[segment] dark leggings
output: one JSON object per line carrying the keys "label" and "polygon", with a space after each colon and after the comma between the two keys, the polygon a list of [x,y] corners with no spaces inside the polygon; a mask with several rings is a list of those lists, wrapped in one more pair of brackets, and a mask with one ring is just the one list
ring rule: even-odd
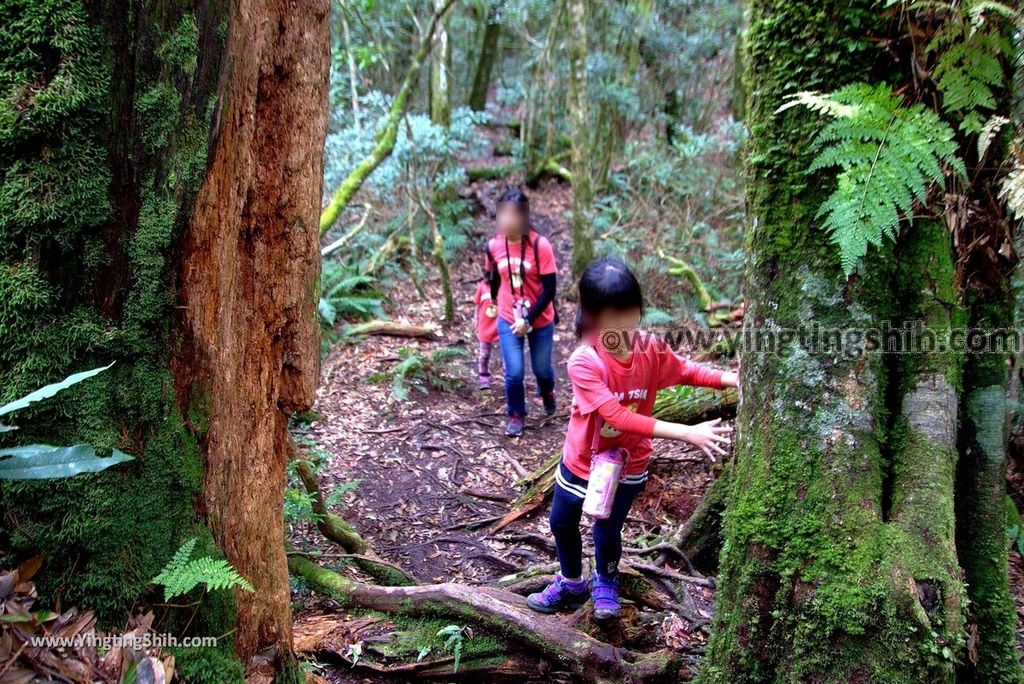
{"label": "dark leggings", "polygon": [[[580,530],[583,499],[570,491],[560,483],[556,482],[549,520],[551,530],[554,537],[562,576],[576,579],[582,575],[582,538]],[[617,576],[618,566],[622,551],[621,532],[629,510],[634,500],[646,485],[645,481],[637,484],[619,483],[609,518],[594,521],[593,528],[596,567],[601,577],[610,578]],[[574,488],[586,489],[587,481],[573,474],[564,464],[559,464],[560,476]]]}

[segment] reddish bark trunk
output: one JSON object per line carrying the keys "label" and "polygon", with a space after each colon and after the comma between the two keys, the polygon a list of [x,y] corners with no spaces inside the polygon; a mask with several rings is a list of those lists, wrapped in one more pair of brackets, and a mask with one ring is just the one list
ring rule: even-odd
{"label": "reddish bark trunk", "polygon": [[180,290],[183,318],[178,379],[193,405],[187,415],[204,414],[198,426],[206,458],[205,507],[213,535],[232,565],[255,586],[256,592],[238,592],[237,650],[244,663],[270,647],[280,655],[290,652],[291,630],[288,575],[283,543],[283,515],[288,415],[311,406],[318,372],[319,345],[314,296],[319,270],[318,226],[322,176],[322,152],[327,120],[329,51],[328,0],[240,0],[231,6],[226,55],[207,174],[196,200],[186,239]]}

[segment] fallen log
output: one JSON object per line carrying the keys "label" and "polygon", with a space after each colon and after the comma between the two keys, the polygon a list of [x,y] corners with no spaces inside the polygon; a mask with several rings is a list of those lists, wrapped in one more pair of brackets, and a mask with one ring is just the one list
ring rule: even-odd
{"label": "fallen log", "polygon": [[655,401],[653,415],[657,418],[665,421],[689,424],[698,423],[717,418],[728,419],[735,417],[739,399],[738,391],[734,388],[728,388],[722,391],[699,387],[690,387],[683,391],[673,390],[659,392]]}
{"label": "fallen log", "polygon": [[[404,624],[373,615],[356,616],[333,613],[318,615],[308,615],[297,618],[293,628],[295,653],[343,663],[347,668],[398,678],[404,681],[431,679],[450,681],[455,676],[474,679],[484,675],[519,679],[538,674],[537,662],[524,654],[509,654],[501,643],[490,641],[478,641],[468,636],[455,672],[455,657],[443,648],[444,638],[436,635],[436,622],[429,620],[420,621],[407,619]],[[351,646],[362,643],[357,657]]]}
{"label": "fallen log", "polygon": [[558,162],[557,158],[549,157],[532,169],[526,181],[529,186],[534,186],[543,176],[552,176],[570,184],[572,183],[572,174],[570,170]]}
{"label": "fallen log", "polygon": [[464,170],[469,181],[495,180],[508,177],[521,170],[521,165],[514,163],[509,163],[492,166],[468,167]]}
{"label": "fallen log", "polygon": [[366,322],[347,326],[342,330],[343,335],[375,335],[401,337],[436,339],[440,336],[440,329],[434,324],[420,325],[395,321],[381,320],[372,320]]}
{"label": "fallen log", "polygon": [[404,587],[383,587],[356,582],[299,556],[290,556],[288,563],[293,575],[303,578],[313,590],[330,597],[343,607],[357,608],[413,617],[446,615],[464,623],[468,623],[535,652],[587,682],[634,684],[670,678],[680,664],[666,653],[641,654],[607,644],[566,625],[558,617],[542,615],[530,610],[521,596],[497,589],[450,583]]}

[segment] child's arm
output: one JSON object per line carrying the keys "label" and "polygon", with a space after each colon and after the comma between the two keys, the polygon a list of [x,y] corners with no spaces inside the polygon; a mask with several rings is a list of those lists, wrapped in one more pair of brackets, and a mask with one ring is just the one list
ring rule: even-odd
{"label": "child's arm", "polygon": [[621,432],[636,434],[645,437],[654,437],[685,441],[701,449],[714,462],[716,454],[725,455],[724,446],[729,446],[732,427],[720,425],[720,419],[692,425],[668,422],[631,412],[615,399],[610,399],[596,409],[604,421]]}
{"label": "child's arm", "polygon": [[676,354],[666,347],[661,353],[660,376],[660,387],[664,388],[679,385],[698,386],[719,389],[738,386],[738,377],[736,373],[729,371],[723,371],[696,363],[680,355]]}

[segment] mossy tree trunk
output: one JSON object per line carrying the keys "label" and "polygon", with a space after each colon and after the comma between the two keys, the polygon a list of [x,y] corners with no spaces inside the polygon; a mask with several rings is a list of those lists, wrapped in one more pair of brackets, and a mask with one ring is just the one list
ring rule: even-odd
{"label": "mossy tree trunk", "polygon": [[[969,592],[972,621],[968,632],[978,637],[960,671],[963,682],[1020,682],[1021,676],[1016,634],[1017,624],[1015,605],[1008,581],[1006,520],[1007,418],[1007,370],[1004,356],[999,354],[970,355],[965,366],[962,399],[961,455],[958,471],[957,519],[958,529],[957,543]],[[1013,293],[1005,277],[989,291],[975,293],[971,298],[971,328],[995,336],[1013,327]]]}
{"label": "mossy tree trunk", "polygon": [[570,84],[568,92],[571,141],[570,171],[572,176],[573,206],[573,273],[578,276],[593,258],[594,224],[594,208],[592,160],[592,124],[589,100],[587,71],[588,49],[588,3],[584,0],[567,0]]}
{"label": "mossy tree trunk", "polygon": [[[226,679],[240,676],[240,667],[223,660],[233,647],[246,663],[258,652],[289,655],[290,625],[282,511],[287,413],[309,405],[316,376],[318,342],[313,294],[318,268],[317,231],[329,53],[326,0],[221,3],[166,0],[88,3],[81,0],[56,0],[50,3],[13,2],[0,5],[2,67],[0,71],[0,299],[0,394],[5,400],[76,371],[115,361],[113,369],[18,418],[23,430],[4,439],[61,443],[83,441],[132,453],[136,461],[101,473],[41,484],[9,483],[0,487],[0,514],[18,524],[0,526],[0,545],[5,566],[38,552],[47,558],[38,583],[42,599],[95,608],[103,624],[119,627],[132,609],[162,601],[150,582],[182,542],[199,536],[197,555],[223,555],[258,588],[255,594],[196,591],[196,610],[171,608],[163,629],[222,636],[218,663],[204,666]],[[214,657],[204,649],[186,649],[179,655],[183,672],[205,669],[191,660]]]}
{"label": "mossy tree trunk", "polygon": [[[941,346],[914,354],[871,352],[869,336],[846,337],[841,347],[823,342],[819,336],[775,336],[773,351],[743,349],[735,470],[726,508],[717,615],[703,678],[708,682],[853,682],[953,682],[957,663],[966,662],[968,603],[962,570],[975,562],[1005,571],[1005,549],[991,539],[980,542],[984,557],[957,555],[955,499],[962,355]],[[816,224],[815,213],[834,183],[826,176],[806,176],[812,153],[805,143],[821,125],[818,115],[797,108],[778,111],[787,96],[801,90],[833,91],[849,82],[886,80],[901,68],[869,38],[884,34],[888,21],[870,0],[827,3],[757,0],[752,3],[747,44],[748,120],[751,132],[748,162],[749,212],[746,341],[765,331],[863,331],[884,329],[884,322],[920,321],[941,341],[950,329],[963,327],[967,314],[950,233],[943,219],[918,219],[896,244],[872,252],[853,277],[844,277],[827,234]],[[989,653],[1000,661],[1002,675],[985,681],[1020,681],[1017,663],[995,643]],[[1004,591],[992,602],[1004,625],[1013,619],[1005,600],[1005,573],[994,582]],[[994,474],[962,480],[993,497]],[[1000,460],[990,444],[981,460]],[[977,418],[982,396],[967,405]],[[989,630],[980,639],[1005,637]]]}
{"label": "mossy tree trunk", "polygon": [[[452,92],[450,82],[451,59],[452,59],[447,22],[443,16],[438,22],[433,42],[430,70],[430,110],[432,123],[448,128],[451,120],[452,100]],[[436,15],[444,15],[445,0],[434,0],[434,11]]]}
{"label": "mossy tree trunk", "polygon": [[475,111],[482,111],[486,109],[488,95],[495,63],[498,54],[502,28],[498,16],[498,2],[490,5],[486,12],[481,12],[481,21],[484,25],[481,45],[468,102],[469,107]]}

